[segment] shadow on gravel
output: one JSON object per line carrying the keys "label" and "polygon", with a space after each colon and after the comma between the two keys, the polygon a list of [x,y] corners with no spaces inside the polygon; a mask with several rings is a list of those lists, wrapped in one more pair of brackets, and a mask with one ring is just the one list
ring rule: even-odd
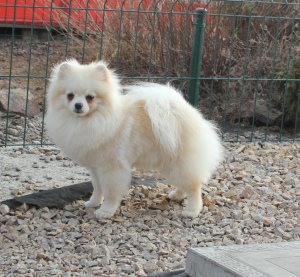
{"label": "shadow on gravel", "polygon": [[[63,209],[67,205],[71,203],[76,200],[82,199],[86,199],[92,194],[93,188],[91,182],[84,182],[77,184],[71,185],[59,188],[51,189],[23,196],[17,197],[3,201],[1,204],[5,204],[12,209],[14,209],[20,206],[24,203],[28,204],[29,206],[33,206],[53,208],[58,208]],[[134,177],[132,179],[131,185],[135,186],[143,184],[148,186],[153,187],[156,182],[160,182],[165,183],[165,180],[142,179]]]}
{"label": "shadow on gravel", "polygon": [[147,276],[150,277],[189,277],[191,276],[186,273],[185,274],[185,270],[179,270],[171,272],[157,274],[155,275]]}
{"label": "shadow on gravel", "polygon": [[14,209],[18,207],[24,203],[40,207],[58,208],[62,209],[68,204],[76,200],[84,198],[91,194],[93,190],[91,182],[85,182],[77,184],[53,189],[52,189],[18,197],[4,201],[0,204],[5,204],[12,209]]}
{"label": "shadow on gravel", "polygon": [[[20,206],[25,203],[30,206],[57,208],[63,209],[67,205],[71,203],[76,200],[83,199],[87,199],[91,194],[93,190],[92,183],[90,182],[84,182],[77,184],[71,185],[59,188],[51,189],[23,196],[17,197],[3,201],[1,204],[5,204],[12,209],[14,209]],[[162,273],[153,275],[147,277],[189,277],[184,270],[177,270],[177,271]],[[141,179],[133,177],[132,180],[131,185],[136,186],[141,184],[153,187],[158,180],[148,179]],[[165,183],[164,179],[158,181]]]}

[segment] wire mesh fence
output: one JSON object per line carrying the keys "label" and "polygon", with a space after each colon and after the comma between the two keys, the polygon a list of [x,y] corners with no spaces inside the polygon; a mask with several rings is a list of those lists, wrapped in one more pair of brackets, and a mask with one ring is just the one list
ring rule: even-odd
{"label": "wire mesh fence", "polygon": [[[45,132],[44,117],[47,82],[52,66],[69,58],[75,58],[83,64],[102,59],[109,63],[109,67],[114,68],[124,84],[139,81],[170,83],[181,90],[188,100],[192,81],[196,80],[200,87],[193,87],[197,106],[207,118],[216,121],[222,130],[224,141],[274,141],[299,140],[300,114],[300,5],[298,0],[276,1],[229,0],[225,1],[143,0],[105,0],[42,0],[0,0],[0,146],[18,145],[22,146],[35,144],[42,145],[51,143]],[[198,7],[205,8],[203,32],[204,42],[199,44],[199,37],[193,38]],[[191,53],[201,47],[201,71],[194,77],[190,75],[195,63]]]}

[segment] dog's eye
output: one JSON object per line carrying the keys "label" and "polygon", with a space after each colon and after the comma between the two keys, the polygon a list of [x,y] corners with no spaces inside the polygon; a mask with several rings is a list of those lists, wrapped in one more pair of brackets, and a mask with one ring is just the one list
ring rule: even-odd
{"label": "dog's eye", "polygon": [[68,99],[71,100],[74,98],[74,94],[72,93],[68,93],[67,96]]}
{"label": "dog's eye", "polygon": [[87,95],[86,98],[87,101],[92,101],[94,98],[95,97],[91,95]]}

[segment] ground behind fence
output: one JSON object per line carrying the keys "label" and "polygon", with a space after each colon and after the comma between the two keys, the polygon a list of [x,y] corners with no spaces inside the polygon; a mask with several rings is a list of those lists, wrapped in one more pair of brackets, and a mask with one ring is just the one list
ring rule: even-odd
{"label": "ground behind fence", "polygon": [[[109,63],[109,67],[114,68],[124,84],[139,81],[170,83],[181,90],[189,100],[188,93],[193,82],[199,83],[200,89],[196,86],[192,90],[198,99],[196,104],[206,117],[217,122],[223,132],[223,140],[228,141],[270,141],[299,140],[300,108],[300,19],[299,15],[300,5],[297,1],[209,1],[204,4],[197,1],[88,1],[81,1],[34,1],[23,1],[0,2],[0,146],[37,144],[42,145],[51,143],[45,132],[44,124],[45,98],[51,66],[68,58],[75,58],[84,64],[101,58]],[[195,44],[194,36],[196,11],[198,7],[206,8],[203,47],[202,52],[201,72],[191,76],[191,66],[195,60],[191,53],[201,46]]]}

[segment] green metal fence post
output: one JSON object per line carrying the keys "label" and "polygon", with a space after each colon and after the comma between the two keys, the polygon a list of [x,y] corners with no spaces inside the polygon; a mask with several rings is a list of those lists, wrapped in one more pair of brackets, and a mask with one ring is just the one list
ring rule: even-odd
{"label": "green metal fence post", "polygon": [[200,82],[199,78],[201,73],[202,58],[204,39],[205,21],[206,9],[202,8],[199,8],[195,10],[197,13],[195,17],[194,30],[193,37],[192,52],[191,56],[190,73],[189,77],[190,77],[189,83],[188,94],[188,99],[189,103],[196,107],[198,106],[199,92]]}

